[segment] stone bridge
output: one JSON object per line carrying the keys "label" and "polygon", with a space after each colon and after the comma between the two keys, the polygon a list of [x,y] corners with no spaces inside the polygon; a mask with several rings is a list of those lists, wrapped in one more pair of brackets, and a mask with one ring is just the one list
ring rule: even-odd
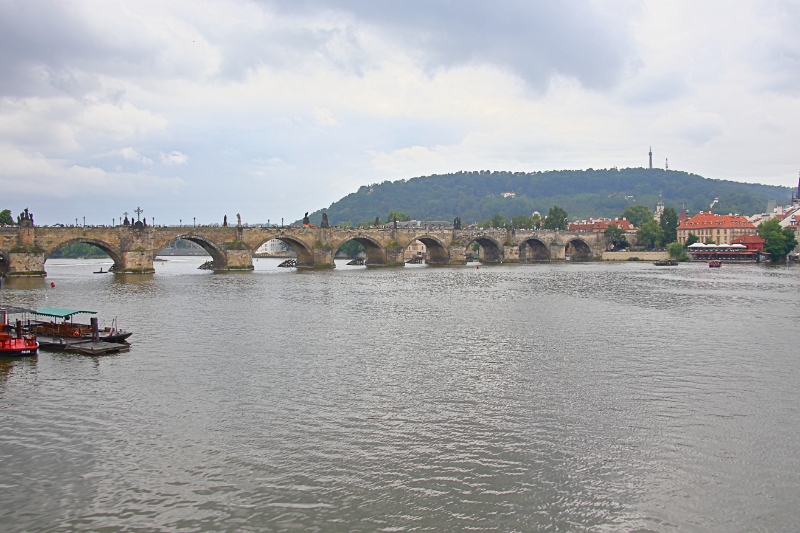
{"label": "stone bridge", "polygon": [[366,250],[366,264],[372,266],[403,266],[405,248],[416,240],[423,242],[428,250],[428,263],[434,265],[462,265],[466,263],[466,254],[474,241],[480,245],[480,261],[484,263],[517,263],[564,260],[569,253],[571,260],[589,260],[599,258],[606,245],[602,234],[538,230],[506,229],[457,229],[418,227],[407,228],[377,227],[373,228],[261,227],[168,226],[66,227],[36,227],[25,221],[18,227],[0,227],[0,272],[10,276],[45,276],[45,261],[52,253],[68,244],[78,242],[88,243],[103,249],[114,261],[113,271],[117,273],[152,273],[154,259],[161,249],[179,239],[189,240],[203,247],[212,256],[212,269],[219,271],[247,271],[253,269],[252,255],[261,245],[272,239],[281,240],[293,249],[297,256],[298,268],[316,269],[334,268],[334,254],[341,245],[351,240],[359,242]]}

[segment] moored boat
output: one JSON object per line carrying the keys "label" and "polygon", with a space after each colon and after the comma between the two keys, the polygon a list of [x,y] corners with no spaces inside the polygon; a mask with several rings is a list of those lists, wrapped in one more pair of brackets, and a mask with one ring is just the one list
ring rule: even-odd
{"label": "moored boat", "polygon": [[131,336],[133,332],[119,330],[116,318],[112,322],[110,327],[99,328],[96,316],[92,317],[89,324],[73,322],[73,316],[82,314],[97,315],[95,311],[59,308],[41,308],[32,312],[34,315],[62,320],[62,322],[37,320],[33,325],[33,330],[38,334],[56,338],[89,339],[112,343],[121,343]]}
{"label": "moored boat", "polygon": [[722,266],[722,261],[720,260],[712,260],[708,262],[708,266],[714,268],[718,268]]}
{"label": "moored boat", "polygon": [[652,265],[659,266],[676,266],[678,265],[678,261],[673,259],[668,259],[666,260],[659,260],[653,261]]}
{"label": "moored boat", "polygon": [[17,320],[13,328],[8,322],[8,314],[24,314],[29,312],[28,310],[19,308],[0,308],[0,356],[9,356],[14,357],[36,355],[38,352],[39,344],[35,336],[31,333],[26,333],[23,331],[22,320]]}

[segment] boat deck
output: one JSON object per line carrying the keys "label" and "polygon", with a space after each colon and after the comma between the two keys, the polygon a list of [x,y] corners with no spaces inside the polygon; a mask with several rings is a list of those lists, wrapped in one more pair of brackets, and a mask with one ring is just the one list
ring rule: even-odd
{"label": "boat deck", "polygon": [[129,350],[130,346],[127,344],[88,340],[79,338],[75,339],[42,335],[38,335],[37,338],[40,348],[45,349],[79,353],[91,355],[103,355],[124,352]]}

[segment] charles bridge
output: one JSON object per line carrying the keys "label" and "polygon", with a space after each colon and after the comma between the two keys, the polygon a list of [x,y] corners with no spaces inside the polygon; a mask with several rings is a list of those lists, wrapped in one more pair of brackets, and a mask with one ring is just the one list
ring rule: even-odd
{"label": "charles bridge", "polygon": [[354,239],[366,249],[365,264],[369,266],[404,266],[404,251],[413,241],[420,241],[426,245],[428,252],[427,262],[432,265],[463,265],[470,246],[476,241],[481,247],[480,261],[484,263],[520,263],[565,260],[568,253],[571,260],[592,260],[600,257],[606,245],[602,234],[505,228],[485,229],[465,229],[430,227],[385,227],[363,228],[323,227],[251,227],[239,225],[229,227],[207,226],[146,226],[140,223],[128,226],[104,227],[41,227],[24,220],[20,226],[0,227],[0,272],[10,276],[45,276],[45,261],[54,252],[71,243],[79,242],[91,244],[104,250],[114,261],[112,271],[118,273],[153,273],[155,256],[166,246],[180,239],[188,240],[201,246],[211,255],[213,271],[247,271],[253,269],[252,255],[264,243],[273,239],[283,241],[297,254],[297,268],[314,269],[335,268],[334,255],[342,244]]}

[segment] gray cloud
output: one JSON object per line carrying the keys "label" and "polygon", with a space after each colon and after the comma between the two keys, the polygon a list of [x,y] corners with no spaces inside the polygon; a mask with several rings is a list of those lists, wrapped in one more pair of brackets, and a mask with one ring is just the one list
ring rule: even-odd
{"label": "gray cloud", "polygon": [[[218,26],[213,18],[188,14],[182,32],[173,28],[172,36],[152,31],[147,22],[127,15],[114,5],[103,6],[104,12],[95,12],[86,5],[29,0],[24,3],[0,0],[0,67],[7,75],[0,78],[0,93],[12,96],[65,92],[73,94],[88,90],[97,83],[91,76],[76,80],[72,71],[129,77],[206,77],[241,78],[248,70],[264,65],[280,69],[297,69],[314,57],[323,57],[335,68],[358,74],[371,67],[356,31],[365,28],[379,31],[430,72],[468,64],[487,63],[512,71],[533,87],[542,88],[555,73],[573,77],[589,88],[606,88],[617,82],[631,53],[625,18],[600,11],[589,1],[557,2],[510,1],[492,4],[473,0],[454,2],[445,0],[385,2],[355,0],[270,2],[255,3],[259,21]],[[170,48],[202,46],[195,39],[222,52],[217,72],[210,74],[193,64],[182,65],[169,56]],[[231,16],[247,17],[247,9],[237,3],[229,5]]]}
{"label": "gray cloud", "polygon": [[287,2],[269,3],[284,12],[309,14],[321,10],[342,11],[352,14],[356,19],[379,27],[401,45],[415,51],[417,57],[429,69],[447,68],[476,62],[498,65],[511,70],[533,86],[542,88],[554,73],[574,77],[587,87],[605,88],[614,84],[624,70],[631,52],[626,22],[628,17],[615,17],[613,13],[600,11],[589,1],[559,2],[555,1],[535,2],[520,0],[490,3],[476,0],[410,0],[402,2],[378,2],[367,0],[339,0],[331,1],[303,0]]}

